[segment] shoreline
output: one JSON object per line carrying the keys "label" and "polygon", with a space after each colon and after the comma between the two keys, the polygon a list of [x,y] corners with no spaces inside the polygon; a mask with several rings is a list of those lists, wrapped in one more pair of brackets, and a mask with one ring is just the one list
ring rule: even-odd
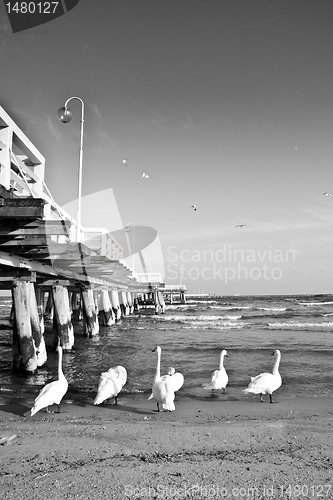
{"label": "shoreline", "polygon": [[70,403],[65,400],[61,405],[61,413],[47,413],[43,409],[31,418],[27,402],[0,404],[1,437],[12,438],[0,447],[1,462],[0,499],[88,498],[92,499],[157,498],[294,498],[286,493],[288,485],[295,489],[299,485],[303,485],[303,498],[323,497],[333,498],[331,471],[333,464],[333,409],[331,396],[283,398],[276,394],[276,404],[261,403],[255,398],[247,398],[240,401],[226,401],[216,398],[201,400],[176,400],[176,411],[156,413],[154,401],[139,401],[126,396],[118,399],[118,405],[108,404],[97,406],[87,403]]}

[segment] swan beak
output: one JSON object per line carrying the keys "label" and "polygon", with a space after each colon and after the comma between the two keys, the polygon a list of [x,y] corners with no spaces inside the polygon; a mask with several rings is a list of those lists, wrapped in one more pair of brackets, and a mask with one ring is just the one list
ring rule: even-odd
{"label": "swan beak", "polygon": [[156,351],[156,347],[151,351],[154,352]]}

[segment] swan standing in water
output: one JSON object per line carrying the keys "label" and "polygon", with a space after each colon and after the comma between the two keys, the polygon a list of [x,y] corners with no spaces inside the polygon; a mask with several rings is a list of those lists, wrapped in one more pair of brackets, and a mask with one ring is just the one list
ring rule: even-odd
{"label": "swan standing in water", "polygon": [[225,394],[225,390],[228,383],[228,376],[226,371],[224,367],[224,357],[228,355],[226,350],[222,350],[220,356],[220,362],[219,369],[214,371],[212,374],[210,382],[202,384],[205,390],[212,390],[212,395],[215,390],[223,389],[223,394]]}
{"label": "swan standing in water", "polygon": [[63,373],[62,368],[62,347],[58,345],[57,349],[58,355],[58,380],[52,382],[46,385],[40,392],[35,401],[34,405],[31,409],[31,417],[40,410],[46,407],[46,412],[49,412],[48,407],[54,404],[58,405],[58,414],[60,411],[60,403],[62,399],[66,393],[68,389],[68,383]]}
{"label": "swan standing in water", "polygon": [[264,402],[263,395],[269,393],[270,403],[275,403],[272,399],[272,393],[279,388],[282,384],[282,380],[279,371],[279,367],[281,356],[280,350],[276,350],[271,354],[275,356],[275,362],[273,368],[273,373],[263,373],[255,377],[251,377],[251,381],[247,389],[243,390],[244,393],[249,393],[260,394],[260,401]]}
{"label": "swan standing in water", "polygon": [[117,405],[117,398],[119,393],[123,387],[126,383],[127,379],[127,370],[121,365],[111,368],[106,372],[101,373],[98,387],[97,394],[94,401],[94,405],[97,405],[101,404],[108,399],[115,398],[115,405]]}
{"label": "swan standing in water", "polygon": [[149,400],[153,398],[157,401],[157,411],[161,411],[159,405],[161,403],[164,410],[173,411],[175,410],[174,400],[175,398],[175,392],[179,390],[182,386],[184,382],[184,376],[180,373],[175,373],[175,369],[172,367],[170,367],[167,375],[161,376],[160,373],[161,347],[157,346],[152,352],[157,352],[157,363],[156,372],[152,388],[152,393],[148,399]]}

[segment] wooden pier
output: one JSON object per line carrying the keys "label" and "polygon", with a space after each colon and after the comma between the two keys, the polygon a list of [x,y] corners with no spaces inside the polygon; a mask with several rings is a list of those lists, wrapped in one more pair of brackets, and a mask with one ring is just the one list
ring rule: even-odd
{"label": "wooden pier", "polygon": [[166,285],[163,289],[163,293],[165,300],[168,304],[186,304],[186,295],[187,289],[185,285]]}
{"label": "wooden pier", "polygon": [[[11,290],[12,299],[13,337],[13,352],[12,369],[22,373],[33,373],[46,362],[47,357],[44,339],[44,316],[53,321],[52,347],[62,346],[65,352],[73,348],[75,336],[72,319],[83,320],[84,335],[91,337],[98,334],[100,325],[111,326],[122,317],[127,316],[140,308],[144,303],[142,297],[149,293],[153,298],[157,313],[164,312],[163,283],[148,274],[142,279],[127,266],[121,262],[123,255],[121,246],[106,228],[96,229],[98,247],[92,248],[85,243],[85,229],[81,226],[77,232],[77,222],[55,202],[45,183],[45,159],[5,111],[0,106],[0,290]],[[77,234],[81,235],[77,242]]]}

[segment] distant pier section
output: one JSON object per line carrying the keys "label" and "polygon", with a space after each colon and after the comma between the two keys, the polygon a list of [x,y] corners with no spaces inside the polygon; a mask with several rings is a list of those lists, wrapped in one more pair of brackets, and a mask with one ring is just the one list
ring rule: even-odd
{"label": "distant pier section", "polygon": [[177,294],[185,300],[185,290],[169,290],[161,281],[160,275],[156,273],[136,273],[121,261],[123,257],[123,248],[107,228],[91,228],[77,227],[77,222],[56,203],[45,182],[45,158],[0,105],[0,290],[10,290],[12,296],[13,348],[12,370],[24,373],[33,373],[46,362],[47,356],[44,339],[44,317],[53,321],[52,348],[61,344],[65,352],[72,350],[75,334],[73,324],[77,321],[82,321],[84,334],[89,337],[98,334],[100,325],[109,327],[123,317],[133,313],[145,304],[145,297],[153,300],[156,313],[163,313],[165,309],[165,295],[171,302]]}

